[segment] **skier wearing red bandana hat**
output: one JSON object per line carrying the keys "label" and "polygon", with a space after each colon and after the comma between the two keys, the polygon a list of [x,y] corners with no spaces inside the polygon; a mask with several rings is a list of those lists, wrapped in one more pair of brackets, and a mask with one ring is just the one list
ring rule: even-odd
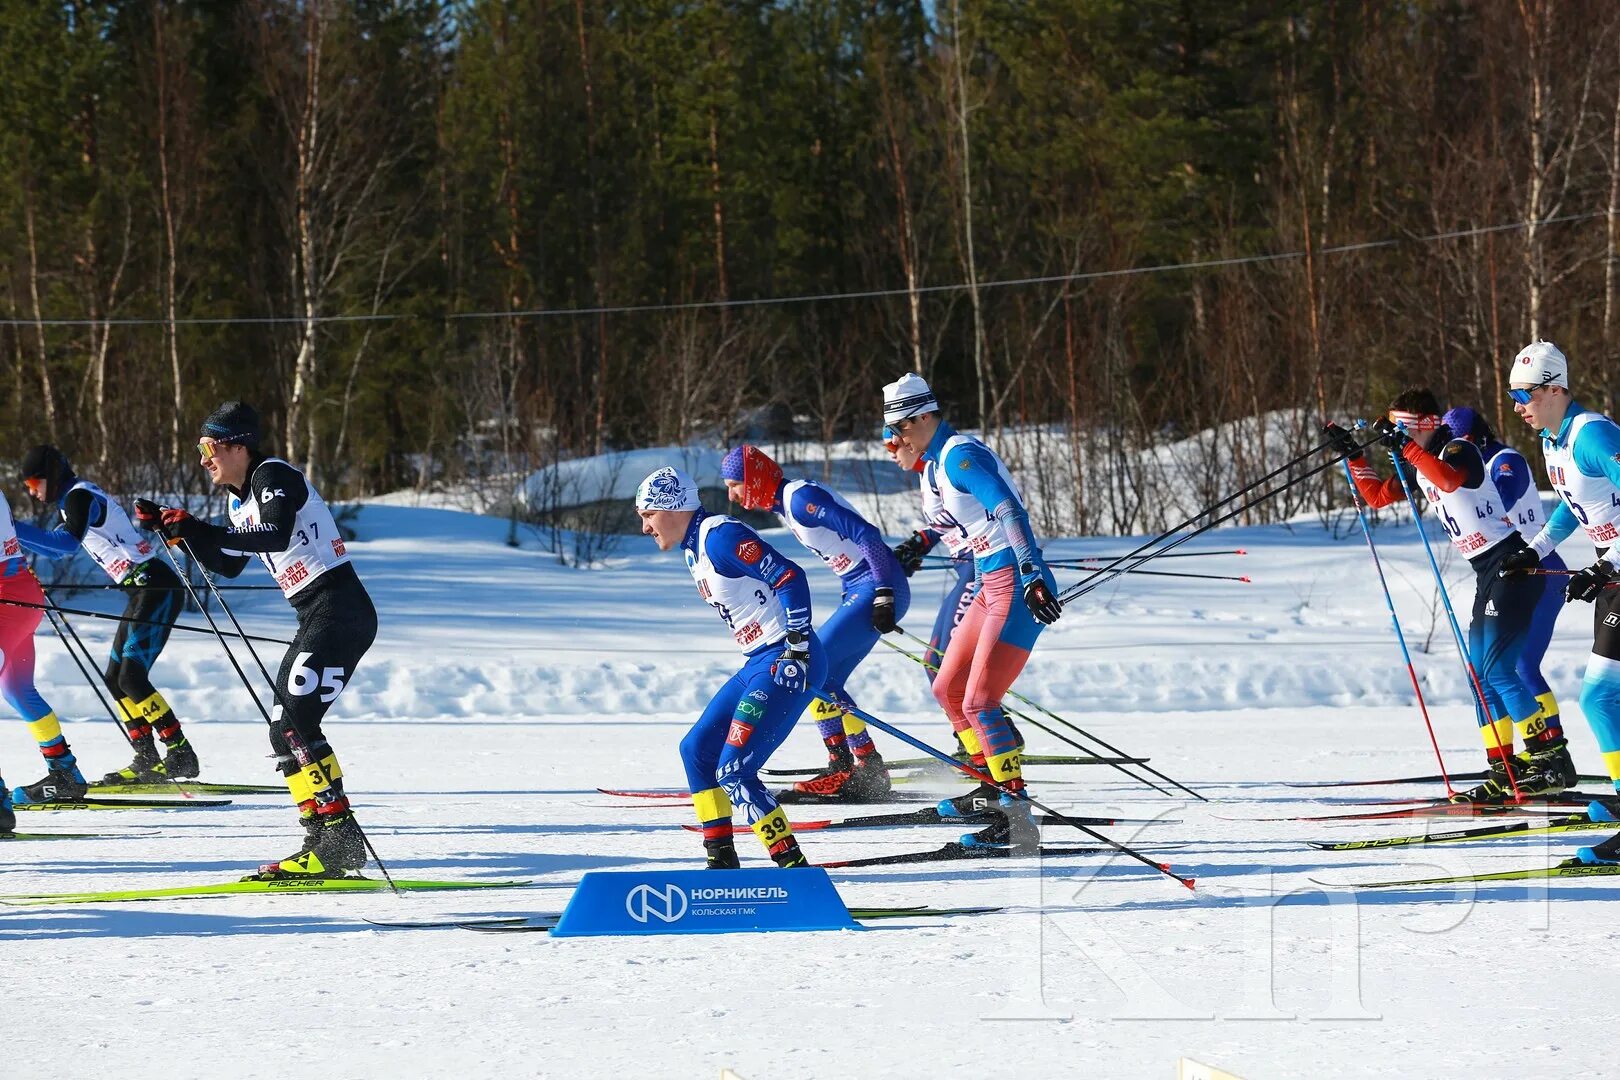
{"label": "skier wearing red bandana hat", "polygon": [[849,677],[875,646],[881,634],[893,631],[909,609],[910,594],[905,572],[878,530],[834,491],[808,480],[786,480],[780,467],[758,447],[746,444],[730,449],[720,471],[732,500],[749,509],[774,512],[801,543],[816,555],[841,579],[842,597],[839,606],[817,631],[826,655],[827,676],[822,688],[834,701],[816,700],[810,708],[829,755],[828,767],[816,777],[794,784],[795,790],[811,795],[854,802],[884,799],[892,789],[887,771],[865,724],[847,710],[854,705],[845,688]]}

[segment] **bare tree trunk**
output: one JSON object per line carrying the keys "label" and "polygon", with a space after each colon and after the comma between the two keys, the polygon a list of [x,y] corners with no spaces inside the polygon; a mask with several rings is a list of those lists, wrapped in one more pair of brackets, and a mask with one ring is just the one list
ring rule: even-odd
{"label": "bare tree trunk", "polygon": [[160,186],[160,202],[164,233],[164,346],[171,368],[173,412],[171,424],[170,461],[179,461],[181,444],[181,418],[184,412],[184,388],[177,341],[177,232],[169,169],[168,122],[169,101],[165,27],[166,19],[165,4],[154,5],[153,15],[157,92],[158,159]]}
{"label": "bare tree trunk", "polygon": [[980,425],[988,424],[989,381],[986,366],[981,300],[978,287],[974,243],[970,129],[960,0],[953,0],[953,53],[958,129],[961,146],[961,169],[964,255],[973,320],[974,369],[977,383],[978,417]]}
{"label": "bare tree trunk", "polygon": [[299,436],[308,430],[308,447],[302,458],[305,470],[313,476],[316,469],[312,396],[317,367],[317,305],[315,275],[315,233],[312,217],[315,158],[319,149],[319,119],[322,40],[324,32],[322,0],[312,0],[306,8],[305,83],[295,155],[296,218],[295,247],[291,274],[301,318],[293,381],[284,428],[284,451],[290,461],[299,461]]}
{"label": "bare tree trunk", "polygon": [[896,244],[906,283],[911,370],[923,374],[923,355],[920,319],[920,302],[917,239],[910,200],[909,181],[898,124],[897,110],[886,62],[879,62],[876,72],[888,155],[894,183],[899,223],[899,233]]}
{"label": "bare tree trunk", "polygon": [[1617,265],[1620,261],[1620,79],[1617,79],[1617,90],[1608,159],[1609,185],[1607,204],[1604,269],[1604,296],[1602,322],[1602,338],[1605,403],[1608,408],[1613,408],[1617,360],[1615,344],[1616,290]]}
{"label": "bare tree trunk", "polygon": [[[591,217],[590,223],[595,269],[593,283],[596,306],[600,309],[606,306],[606,263],[603,250],[600,199],[598,188],[597,127],[592,69],[586,29],[584,0],[575,0],[576,26],[580,53],[586,116],[586,136],[587,148],[586,177]],[[601,455],[604,450],[608,388],[608,359],[607,324],[605,312],[599,310],[596,319],[597,366],[594,429],[594,453]]]}
{"label": "bare tree trunk", "polygon": [[[1525,28],[1529,63],[1530,93],[1528,120],[1530,156],[1525,218],[1525,257],[1528,335],[1532,342],[1540,338],[1545,272],[1541,227],[1544,193],[1547,180],[1547,164],[1544,127],[1547,111],[1545,74],[1543,70],[1544,49],[1542,18],[1529,9],[1533,0],[1518,0],[1518,9]],[[1550,24],[1551,12],[1541,8],[1546,14],[1546,22]]]}
{"label": "bare tree trunk", "polygon": [[709,110],[709,139],[712,209],[714,228],[714,248],[717,278],[718,298],[723,301],[729,299],[729,286],[726,259],[725,218],[722,196],[723,187],[719,151],[718,124],[718,112],[712,105]]}
{"label": "bare tree trunk", "polygon": [[59,441],[58,417],[49,364],[48,350],[45,336],[39,286],[39,268],[37,251],[35,209],[31,187],[24,187],[24,212],[29,261],[29,285],[37,349],[37,357],[43,408],[45,414],[48,434],[53,443]]}

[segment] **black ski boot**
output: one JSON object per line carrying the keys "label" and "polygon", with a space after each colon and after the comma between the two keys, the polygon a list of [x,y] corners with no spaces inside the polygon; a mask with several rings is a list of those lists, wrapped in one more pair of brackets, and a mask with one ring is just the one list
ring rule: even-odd
{"label": "black ski boot", "polygon": [[46,776],[33,784],[17,788],[12,792],[12,800],[19,805],[43,804],[75,801],[85,796],[88,787],[75,761],[70,758],[66,764],[48,761],[48,771]]}
{"label": "black ski boot", "polygon": [[156,782],[164,779],[161,760],[149,735],[144,741],[135,741],[134,746],[134,759],[130,765],[122,769],[110,772],[99,782],[103,785],[120,785]]}
{"label": "black ski boot", "polygon": [[732,839],[726,836],[725,838],[705,839],[703,844],[707,861],[707,869],[715,870],[740,869],[740,861]]}
{"label": "black ski boot", "polygon": [[880,754],[875,749],[865,755],[856,757],[851,780],[851,800],[859,802],[879,802],[889,798],[893,790],[886,764]]}
{"label": "black ski boot", "polygon": [[1596,845],[1580,848],[1574,858],[1568,859],[1557,865],[1561,868],[1620,864],[1620,833]]}
{"label": "black ski boot", "polygon": [[[1512,797],[1512,787],[1509,780],[1505,763],[1500,759],[1491,759],[1488,775],[1484,782],[1468,790],[1454,793],[1448,801],[1458,804],[1500,804]],[[1520,764],[1516,760],[1514,766],[1516,775],[1520,768]]]}
{"label": "black ski boot", "polygon": [[1524,796],[1560,793],[1573,787],[1578,783],[1578,773],[1568,749],[1567,739],[1560,737],[1545,743],[1533,744],[1515,758],[1515,777],[1520,795]]}
{"label": "black ski boot", "polygon": [[785,868],[805,868],[811,865],[799,846],[796,837],[790,836],[769,848],[769,854],[778,867]]}
{"label": "black ski boot", "polygon": [[967,794],[944,800],[937,804],[937,812],[941,818],[964,818],[979,817],[996,811],[1001,793],[1000,789],[988,783],[982,782]]}
{"label": "black ski boot", "polygon": [[297,854],[287,859],[261,865],[257,873],[243,877],[244,881],[286,880],[316,878],[339,878],[349,876],[364,866],[367,860],[364,836],[352,812],[344,810],[327,820],[311,815],[301,817],[305,832],[304,846]]}
{"label": "black ski boot", "polygon": [[200,775],[200,763],[194,749],[187,739],[182,738],[180,742],[168,747],[160,767],[162,775],[170,779],[193,779]]}
{"label": "black ski boot", "polygon": [[9,834],[15,831],[16,819],[9,790],[5,786],[3,780],[0,780],[0,835]]}
{"label": "black ski boot", "polygon": [[1039,826],[1034,818],[1032,805],[1028,799],[1002,793],[996,807],[997,817],[985,828],[975,833],[963,835],[959,841],[964,847],[975,848],[991,847],[1033,852],[1039,848]]}

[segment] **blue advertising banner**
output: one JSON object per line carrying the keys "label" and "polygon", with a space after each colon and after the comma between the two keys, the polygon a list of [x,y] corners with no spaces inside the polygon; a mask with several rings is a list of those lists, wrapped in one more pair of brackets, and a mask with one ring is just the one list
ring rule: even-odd
{"label": "blue advertising banner", "polygon": [[787,870],[770,868],[718,871],[617,872],[595,871],[585,873],[551,935],[559,937],[859,929],[823,868],[810,867]]}

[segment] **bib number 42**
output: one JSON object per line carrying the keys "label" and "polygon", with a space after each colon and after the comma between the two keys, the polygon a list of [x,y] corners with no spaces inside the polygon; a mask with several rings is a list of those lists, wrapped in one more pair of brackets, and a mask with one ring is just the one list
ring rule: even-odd
{"label": "bib number 42", "polygon": [[290,693],[295,696],[307,696],[320,691],[322,703],[332,703],[343,690],[346,677],[345,671],[340,667],[330,667],[318,670],[306,665],[314,653],[306,651],[296,655],[290,674]]}

